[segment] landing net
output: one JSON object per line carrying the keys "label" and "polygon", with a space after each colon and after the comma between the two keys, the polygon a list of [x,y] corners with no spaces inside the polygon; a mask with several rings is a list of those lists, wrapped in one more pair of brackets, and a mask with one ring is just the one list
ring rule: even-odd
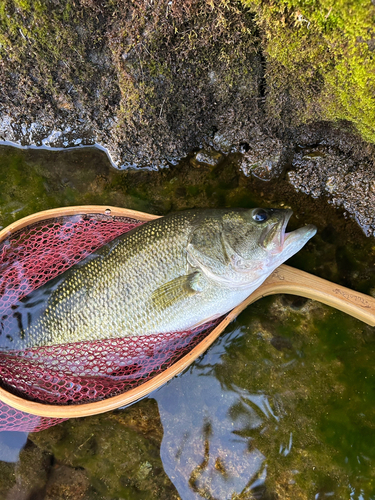
{"label": "landing net", "polygon": [[[180,359],[212,331],[218,321],[188,331],[87,342],[83,342],[0,353],[0,383],[3,388],[26,399],[54,405],[79,404],[102,400],[125,392],[138,386],[160,373]],[[143,223],[135,219],[94,214],[67,216],[37,222],[14,233],[0,244],[0,316],[2,335],[8,335],[8,325],[15,313],[12,308],[15,303],[31,292],[62,273],[108,242]],[[16,410],[0,402],[0,430],[39,431],[66,419],[38,417]]]}

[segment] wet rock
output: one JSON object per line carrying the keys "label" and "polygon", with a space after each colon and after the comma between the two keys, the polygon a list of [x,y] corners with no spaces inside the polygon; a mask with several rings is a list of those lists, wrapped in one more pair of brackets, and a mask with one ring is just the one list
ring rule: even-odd
{"label": "wet rock", "polygon": [[231,135],[229,131],[227,130],[228,131],[219,132],[215,133],[213,140],[213,143],[222,151],[226,153],[227,153],[232,150],[232,146],[235,142],[235,138]]}
{"label": "wet rock", "polygon": [[210,166],[214,166],[218,165],[223,158],[223,155],[219,152],[212,150],[214,151],[205,150],[201,150],[195,155],[195,159],[197,162],[206,164]]}
{"label": "wet rock", "polygon": [[[361,165],[354,178],[343,184],[333,170],[322,174],[324,181],[318,183],[291,176],[292,185],[313,196],[328,195],[335,205],[346,206],[367,232],[366,209],[371,211],[372,201],[366,190],[373,192],[372,176],[373,164],[366,163],[365,155],[373,162],[375,155],[371,145],[362,141],[353,133],[354,127],[344,121],[322,122],[327,116],[324,110],[333,109],[320,99],[339,90],[340,118],[342,102],[351,102],[353,87],[348,98],[341,99],[342,86],[323,93],[322,67],[327,65],[329,76],[334,66],[325,56],[313,72],[314,61],[308,51],[308,68],[300,63],[301,52],[292,44],[283,48],[299,61],[288,69],[276,56],[283,44],[276,43],[271,61],[266,47],[288,33],[300,41],[299,27],[292,21],[286,28],[284,14],[275,8],[270,19],[266,11],[268,7],[252,2],[251,8],[256,10],[256,18],[244,2],[232,2],[192,0],[186,4],[164,0],[153,4],[145,2],[97,2],[77,0],[73,9],[67,0],[56,0],[49,6],[10,0],[4,6],[3,24],[0,28],[2,68],[0,76],[0,140],[15,142],[24,146],[71,147],[98,144],[107,150],[114,165],[120,168],[143,168],[155,171],[172,165],[198,147],[211,147],[226,154],[236,152],[244,154],[240,169],[247,175],[268,181],[280,175],[284,152],[292,150],[295,145],[333,145],[332,138],[336,133],[336,145],[344,156]],[[362,107],[359,100],[347,110],[359,130],[367,131],[364,137],[373,136],[373,127],[368,127],[370,105]],[[359,194],[364,181],[365,199],[357,206],[351,195],[340,196],[354,183]],[[370,104],[373,99],[367,81],[358,88],[367,90]],[[320,47],[321,41],[315,30],[308,33]],[[214,166],[215,159],[203,158],[203,164]],[[367,45],[368,39],[359,37],[359,46]],[[305,167],[319,169],[322,164],[315,160],[315,164]],[[314,53],[318,58],[326,53],[319,48]],[[355,86],[358,79],[347,79]]]}
{"label": "wet rock", "polygon": [[47,7],[10,1],[5,4],[4,24],[0,27],[2,66],[0,78],[2,93],[0,100],[0,140],[13,141],[19,144],[55,147],[70,147],[97,143],[108,150],[113,163],[120,168],[150,168],[156,170],[175,162],[214,135],[214,130],[225,130],[236,143],[256,121],[250,122],[248,116],[261,118],[257,98],[263,71],[257,46],[258,42],[252,14],[242,4],[216,1],[212,4],[195,0],[185,5],[165,0],[152,4],[145,2],[96,2],[78,0],[72,8],[67,0],[58,0]]}
{"label": "wet rock", "polygon": [[268,181],[279,176],[282,172],[281,159],[283,151],[283,146],[281,141],[275,138],[266,137],[250,142],[248,146],[248,151],[243,156],[240,168],[247,177],[251,175],[264,181]]}
{"label": "wet rock", "polygon": [[336,147],[321,144],[317,146],[304,148],[296,153],[292,161],[293,170],[288,173],[289,182],[298,190],[317,198],[324,195],[334,206],[343,208],[355,219],[367,236],[375,233],[375,184],[374,159],[369,158],[359,161],[355,158],[345,154]]}

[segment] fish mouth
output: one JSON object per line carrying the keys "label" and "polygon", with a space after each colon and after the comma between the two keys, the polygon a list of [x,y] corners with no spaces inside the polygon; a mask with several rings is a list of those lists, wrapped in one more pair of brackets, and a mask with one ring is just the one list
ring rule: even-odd
{"label": "fish mouth", "polygon": [[310,224],[290,232],[286,232],[287,225],[294,211],[286,208],[283,212],[283,216],[280,221],[269,228],[266,235],[264,234],[262,243],[264,247],[269,249],[270,253],[274,255],[282,253],[287,258],[295,253],[304,246],[307,241],[316,234],[317,229],[314,225]]}
{"label": "fish mouth", "polygon": [[282,249],[283,249],[286,238],[294,232],[288,233],[286,233],[286,228],[291,217],[293,213],[293,211],[289,209],[288,208],[285,212],[284,220],[281,222],[281,226],[279,236],[279,244]]}
{"label": "fish mouth", "polygon": [[293,211],[289,209],[278,210],[271,209],[270,212],[273,213],[277,212],[280,215],[279,220],[276,221],[264,230],[261,236],[260,240],[260,244],[266,249],[272,253],[278,254],[282,251],[284,244],[287,235],[292,233],[286,233],[286,228]]}

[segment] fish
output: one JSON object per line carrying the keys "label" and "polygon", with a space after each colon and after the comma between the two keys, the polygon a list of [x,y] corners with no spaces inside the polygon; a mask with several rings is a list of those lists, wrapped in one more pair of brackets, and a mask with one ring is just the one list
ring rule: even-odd
{"label": "fish", "polygon": [[161,333],[186,331],[222,316],[246,299],[277,267],[301,249],[316,232],[316,227],[310,224],[288,233],[286,227],[293,211],[286,209],[256,208],[252,209],[200,209],[177,212],[145,223],[118,237],[60,275],[35,290],[12,306],[13,322],[11,333],[6,335],[0,330],[0,351],[23,349],[105,339],[144,336]]}

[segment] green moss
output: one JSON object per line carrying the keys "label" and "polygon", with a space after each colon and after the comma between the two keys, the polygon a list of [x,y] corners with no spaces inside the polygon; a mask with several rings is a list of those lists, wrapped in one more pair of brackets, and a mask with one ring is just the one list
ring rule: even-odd
{"label": "green moss", "polygon": [[86,93],[90,94],[90,83],[98,70],[87,56],[89,50],[100,42],[103,27],[98,28],[99,20],[90,9],[83,9],[72,0],[62,0],[55,2],[50,9],[47,3],[39,0],[7,0],[0,3],[0,58],[3,62],[4,73],[1,79],[5,89],[13,80],[22,86],[27,95],[37,108],[38,100],[44,106],[54,106],[62,110],[72,110],[76,104],[70,92],[73,88],[77,91],[83,83]]}
{"label": "green moss", "polygon": [[375,7],[370,0],[340,0],[333,3],[328,0],[291,0],[279,2],[256,0],[242,0],[245,4],[256,11],[258,24],[262,32],[262,42],[267,62],[266,78],[268,95],[268,111],[280,120],[287,115],[292,125],[314,120],[350,120],[366,140],[375,141],[374,123],[375,119],[375,57],[374,32]]}
{"label": "green moss", "polygon": [[173,133],[184,137],[194,133],[197,121],[211,122],[217,104],[234,105],[229,92],[232,89],[245,97],[256,96],[258,90],[249,85],[256,66],[253,62],[256,52],[257,37],[255,36],[252,16],[240,3],[232,2],[192,0],[185,5],[163,1],[153,4],[152,9],[142,2],[132,7],[129,3],[117,4],[117,22],[112,25],[110,46],[117,73],[122,98],[118,124],[118,128],[133,129],[135,123],[148,128],[155,138],[161,135],[160,129],[167,131],[173,123]]}

